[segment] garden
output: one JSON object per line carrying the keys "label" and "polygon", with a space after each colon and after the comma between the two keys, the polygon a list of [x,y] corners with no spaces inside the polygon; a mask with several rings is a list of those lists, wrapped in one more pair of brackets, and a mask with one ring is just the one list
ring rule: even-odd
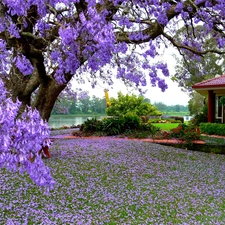
{"label": "garden", "polygon": [[178,140],[183,141],[189,145],[191,145],[193,141],[200,139],[200,134],[196,126],[192,124],[182,123],[182,120],[166,119],[168,120],[155,119],[151,119],[147,120],[134,114],[129,112],[124,115],[113,117],[104,118],[101,120],[96,119],[98,118],[87,119],[80,127],[79,131],[76,130],[72,132],[72,135],[77,136],[112,136],[122,138],[131,138],[148,139],[150,138],[154,140],[157,139],[174,139]]}

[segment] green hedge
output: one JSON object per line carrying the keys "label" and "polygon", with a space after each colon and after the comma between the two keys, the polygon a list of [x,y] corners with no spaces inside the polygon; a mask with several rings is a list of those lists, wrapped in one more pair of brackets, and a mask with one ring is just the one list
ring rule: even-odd
{"label": "green hedge", "polygon": [[225,135],[225,124],[213,123],[200,123],[200,127],[201,133],[208,134],[213,135],[211,134],[220,135]]}

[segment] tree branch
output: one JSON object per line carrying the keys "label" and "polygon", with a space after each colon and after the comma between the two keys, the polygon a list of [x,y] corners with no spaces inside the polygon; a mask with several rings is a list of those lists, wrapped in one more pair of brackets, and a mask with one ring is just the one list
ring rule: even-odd
{"label": "tree branch", "polygon": [[179,49],[184,49],[189,51],[195,54],[196,55],[197,55],[201,56],[206,54],[210,52],[222,55],[223,54],[225,54],[225,51],[219,51],[218,49],[214,49],[202,51],[198,51],[198,50],[194,48],[189,46],[183,45],[182,44],[175,41],[176,40],[172,38],[172,37],[165,33],[162,33],[163,36],[173,44],[173,46],[177,47]]}

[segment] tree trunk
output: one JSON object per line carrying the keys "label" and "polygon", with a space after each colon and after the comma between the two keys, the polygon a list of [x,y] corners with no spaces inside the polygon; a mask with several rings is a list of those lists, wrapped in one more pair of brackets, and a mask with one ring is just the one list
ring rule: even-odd
{"label": "tree trunk", "polygon": [[48,81],[40,84],[39,89],[34,102],[32,105],[32,107],[37,109],[39,112],[43,120],[48,121],[50,116],[56,100],[58,96],[63,90],[66,86],[66,84],[62,85],[57,84],[55,80],[53,79],[48,79]]}
{"label": "tree trunk", "polygon": [[70,80],[72,76],[66,75],[66,83],[62,85],[57,84],[52,75],[47,75],[45,71],[44,60],[42,56],[37,57],[39,58],[32,58],[32,63],[34,67],[34,70],[31,76],[23,76],[20,72],[16,67],[12,67],[12,70],[9,75],[4,81],[6,89],[11,93],[14,103],[17,99],[22,102],[22,104],[19,111],[18,116],[25,110],[26,106],[30,106],[34,109],[36,108],[39,112],[43,120],[48,121],[56,100],[58,96],[65,88]]}

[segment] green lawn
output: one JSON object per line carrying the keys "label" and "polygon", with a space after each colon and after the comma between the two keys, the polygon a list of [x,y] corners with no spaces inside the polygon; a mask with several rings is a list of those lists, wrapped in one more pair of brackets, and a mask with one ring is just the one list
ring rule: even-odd
{"label": "green lawn", "polygon": [[179,124],[180,123],[153,123],[151,124],[157,127],[158,127],[164,131],[168,131],[172,129],[177,127]]}

